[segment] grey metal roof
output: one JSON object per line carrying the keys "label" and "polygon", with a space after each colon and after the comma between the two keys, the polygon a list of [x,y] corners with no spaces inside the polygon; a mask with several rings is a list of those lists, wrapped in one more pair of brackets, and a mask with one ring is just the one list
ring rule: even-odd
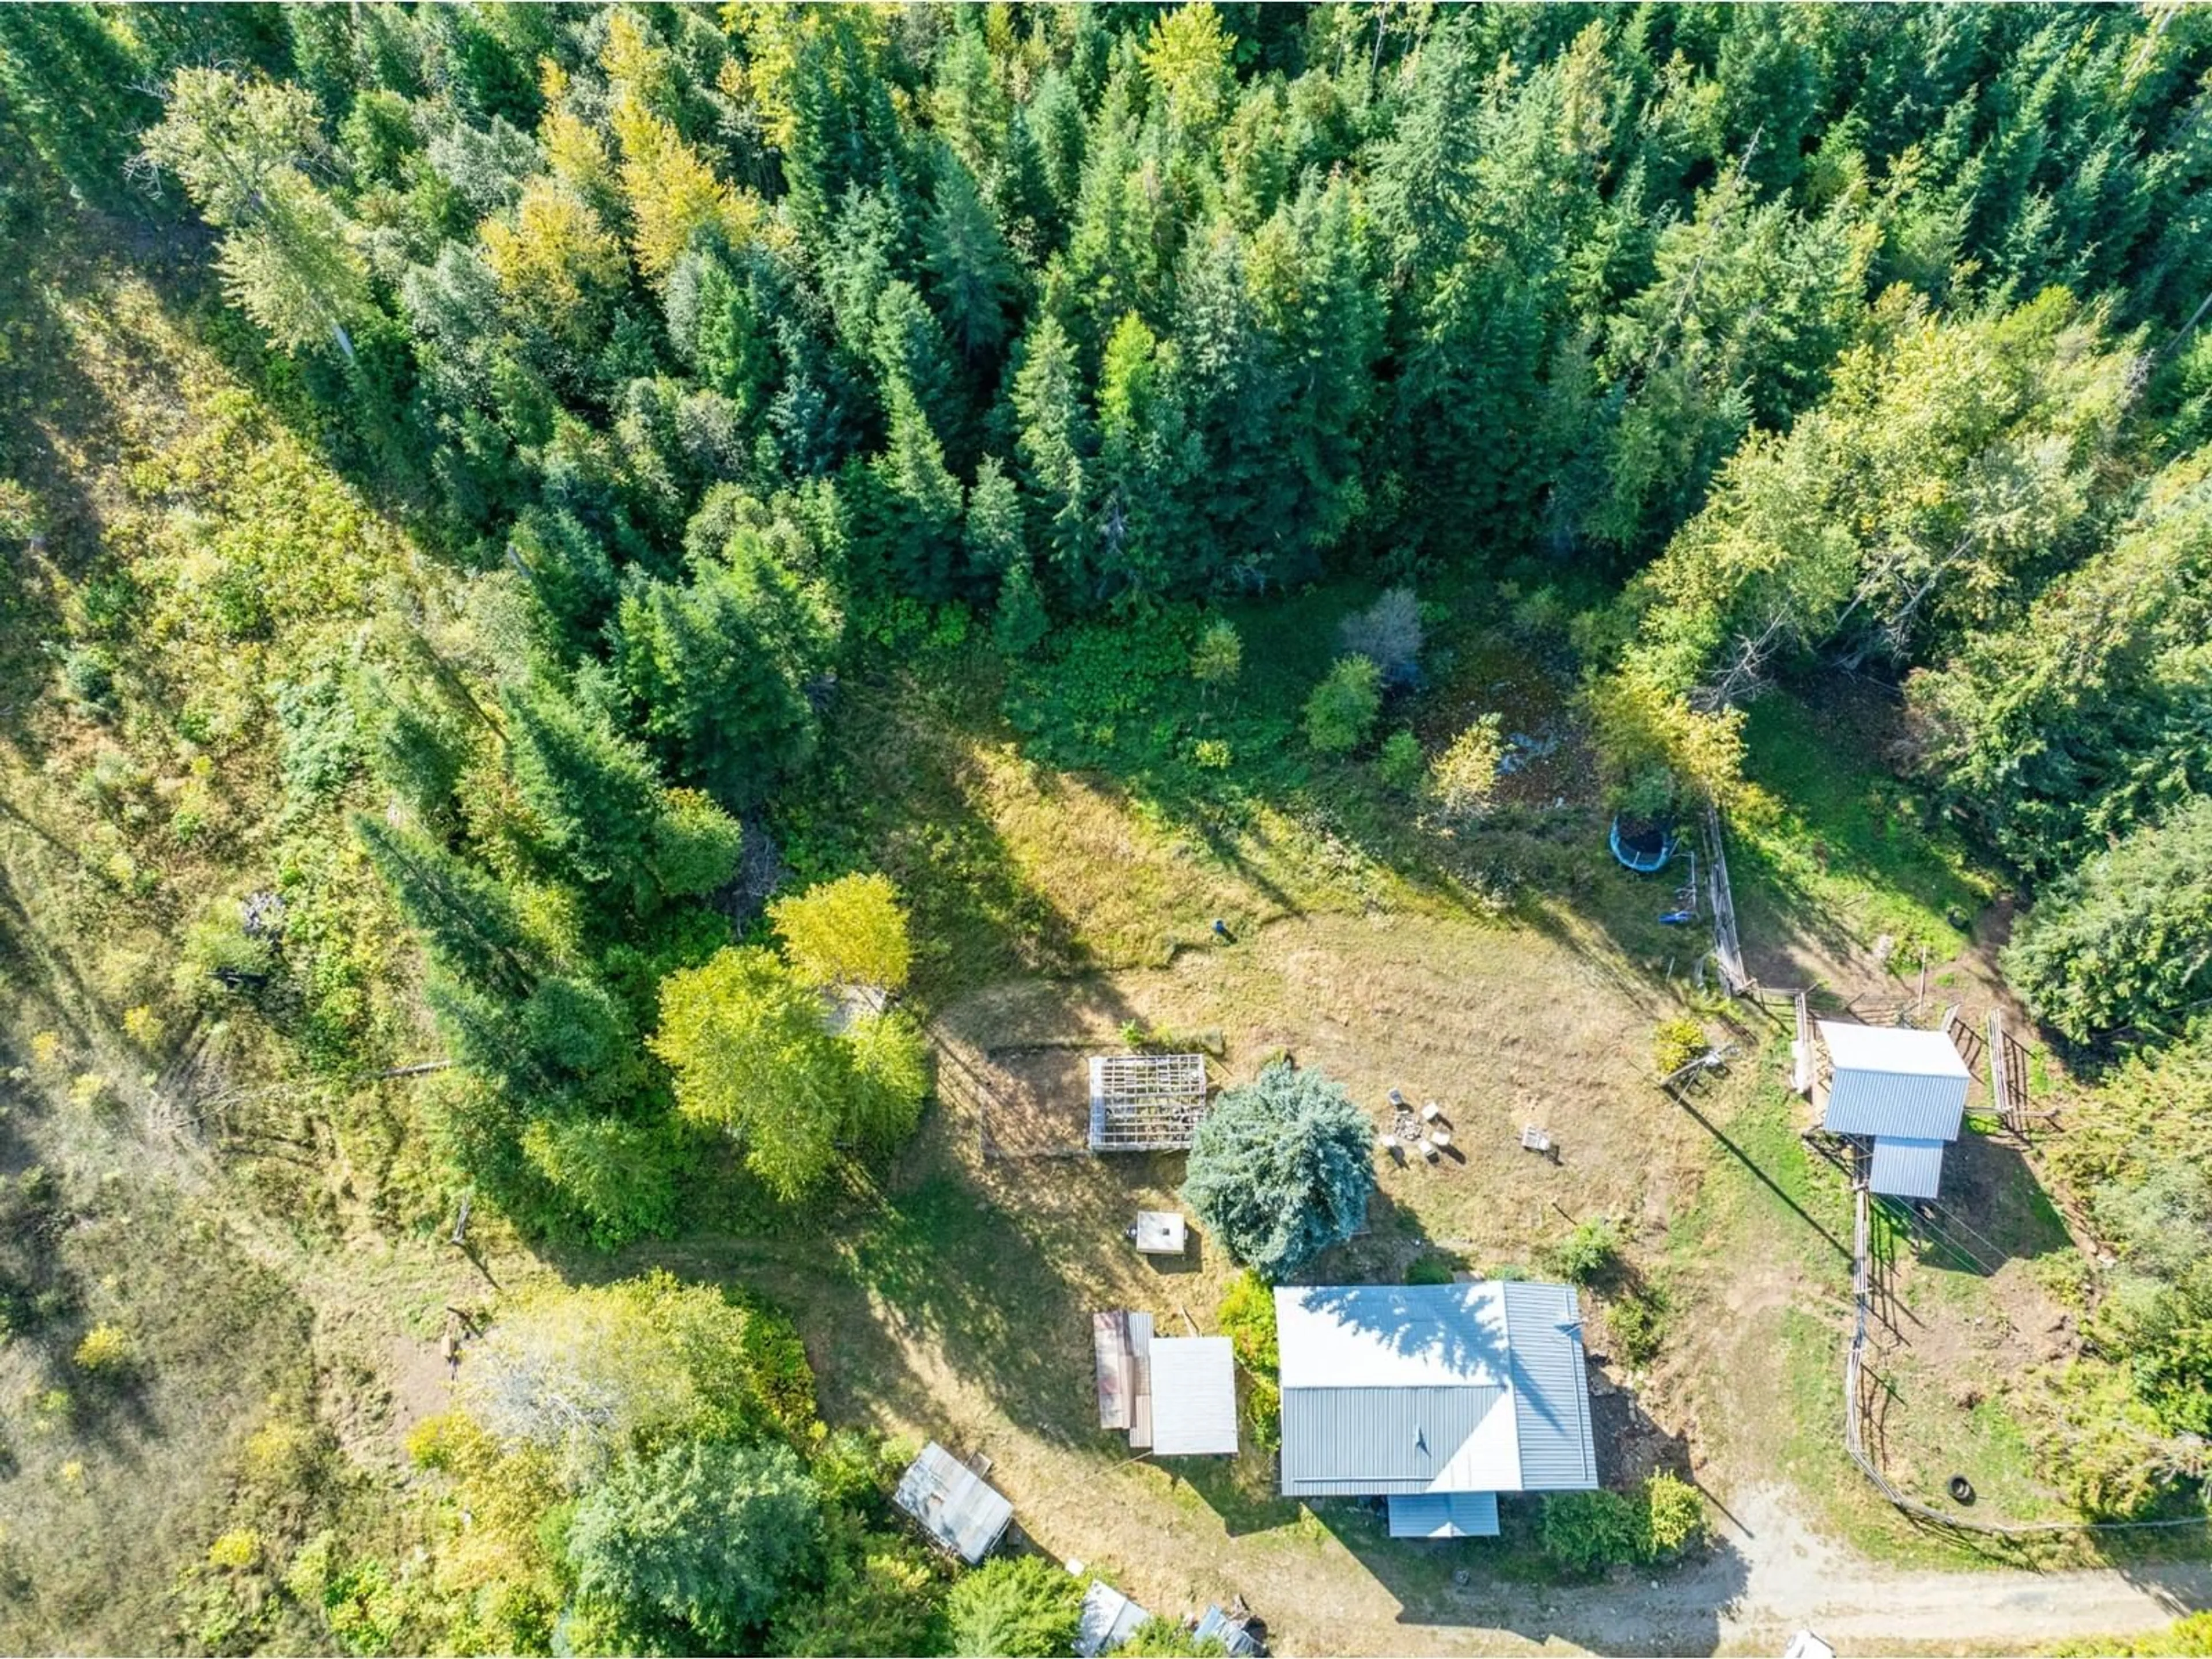
{"label": "grey metal roof", "polygon": [[1075,1653],[1085,1659],[1109,1652],[1127,1640],[1151,1616],[1146,1609],[1102,1580],[1093,1579],[1085,1591],[1080,1608]]}
{"label": "grey metal roof", "polygon": [[1446,1538],[1498,1535],[1499,1530],[1497,1494],[1489,1492],[1405,1495],[1390,1497],[1388,1504],[1389,1536],[1402,1538]]}
{"label": "grey metal roof", "polygon": [[1152,1450],[1158,1455],[1236,1455],[1238,1446],[1233,1352],[1228,1338],[1154,1338],[1150,1345],[1152,1416]]}
{"label": "grey metal roof", "polygon": [[1571,1285],[1507,1282],[1501,1285],[1510,1338],[1510,1362],[1518,1437],[1522,1491],[1590,1489],[1599,1485],[1577,1296]]}
{"label": "grey metal roof", "polygon": [[1284,1287],[1276,1292],[1282,1406],[1281,1486],[1286,1496],[1434,1493],[1588,1489],[1598,1484],[1577,1297],[1570,1285],[1478,1281],[1437,1286]]}
{"label": "grey metal roof", "polygon": [[1818,1032],[1832,1065],[1823,1125],[1832,1133],[1950,1140],[1960,1133],[1971,1076],[1951,1040],[1942,1032],[1818,1021]]}
{"label": "grey metal roof", "polygon": [[931,1440],[902,1476],[893,1497],[897,1505],[918,1521],[937,1542],[953,1550],[971,1564],[980,1562],[1000,1540],[1012,1516],[1012,1504],[936,1442]]}
{"label": "grey metal roof", "polygon": [[1492,1410],[1502,1408],[1507,1392],[1502,1386],[1477,1384],[1461,1386],[1285,1389],[1281,1394],[1282,1485],[1285,1496],[1362,1495],[1425,1492],[1443,1472]]}
{"label": "grey metal roof", "polygon": [[1881,1136],[1875,1139],[1869,1181],[1869,1188],[1875,1194],[1918,1199],[1934,1199],[1938,1194],[1945,1141],[1936,1139]]}

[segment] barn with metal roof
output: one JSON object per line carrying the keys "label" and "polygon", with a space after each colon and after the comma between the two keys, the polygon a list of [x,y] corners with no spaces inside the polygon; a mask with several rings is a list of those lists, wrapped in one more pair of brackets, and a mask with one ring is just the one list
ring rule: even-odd
{"label": "barn with metal roof", "polygon": [[1833,1133],[1871,1138],[1867,1184],[1876,1194],[1918,1199],[1934,1199],[1940,1183],[1943,1148],[1960,1133],[1972,1075],[1952,1039],[1943,1031],[1816,1021],[1822,1066],[1816,1091],[1823,1127]]}
{"label": "barn with metal roof", "polygon": [[1598,1480],[1577,1291],[1565,1285],[1477,1281],[1443,1285],[1281,1287],[1276,1292],[1282,1431],[1281,1474],[1285,1496],[1370,1495],[1389,1498],[1393,1536],[1440,1537],[1496,1534],[1498,1493],[1595,1488]]}

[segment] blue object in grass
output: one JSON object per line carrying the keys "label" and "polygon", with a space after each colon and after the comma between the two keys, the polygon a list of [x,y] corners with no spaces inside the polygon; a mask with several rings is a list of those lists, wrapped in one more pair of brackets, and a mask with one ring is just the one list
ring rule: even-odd
{"label": "blue object in grass", "polygon": [[1646,833],[1624,838],[1620,817],[1616,815],[1612,822],[1608,839],[1612,852],[1621,865],[1639,873],[1654,873],[1668,862],[1677,846],[1672,833],[1655,826]]}

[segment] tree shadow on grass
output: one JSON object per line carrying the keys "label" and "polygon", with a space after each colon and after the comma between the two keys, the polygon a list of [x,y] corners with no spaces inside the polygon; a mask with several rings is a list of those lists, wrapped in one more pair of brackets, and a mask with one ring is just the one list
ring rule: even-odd
{"label": "tree shadow on grass", "polygon": [[1399,1601],[1401,1625],[1505,1630],[1547,1648],[1555,1641],[1594,1652],[1649,1655],[1710,1655],[1720,1643],[1722,1614],[1739,1601],[1749,1583],[1749,1565],[1734,1544],[1723,1539],[1689,1561],[1603,1579],[1569,1579],[1541,1552],[1536,1535],[1544,1500],[1538,1495],[1506,1495],[1500,1498],[1500,1536],[1456,1540],[1392,1539],[1381,1500],[1316,1499],[1309,1505],[1323,1527]]}

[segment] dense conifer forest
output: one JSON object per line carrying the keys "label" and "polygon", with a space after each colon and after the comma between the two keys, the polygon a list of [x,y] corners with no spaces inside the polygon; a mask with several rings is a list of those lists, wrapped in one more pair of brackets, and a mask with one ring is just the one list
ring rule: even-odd
{"label": "dense conifer forest", "polygon": [[[872,757],[931,745],[939,720],[1000,722],[1007,767],[1104,773],[1220,839],[1288,812],[1341,840],[1358,799],[1476,843],[1509,735],[1494,714],[1440,734],[1407,714],[1439,668],[1423,634],[1479,612],[1569,681],[1605,816],[1690,825],[1707,801],[1753,825],[1790,806],[1746,769],[1746,726],[1765,697],[1856,689],[1895,710],[1887,765],[1915,821],[1955,836],[2019,908],[2003,972],[2082,1086],[2048,1163],[2106,1249],[2085,1347],[2021,1413],[2046,1478],[2086,1516],[2145,1518],[2199,1508],[2212,1385],[2212,12],[2181,6],[775,5],[0,7],[0,306],[12,423],[0,436],[9,744],[82,812],[85,928],[156,928],[110,986],[134,1074],[297,1079],[331,1145],[380,1142],[381,1226],[445,1231],[455,1204],[583,1269],[509,1307],[409,1452],[430,1509],[349,1486],[308,1411],[272,1415],[232,1490],[236,1512],[137,1635],[207,1650],[971,1652],[1062,1638],[1061,1589],[1004,1567],[950,1581],[884,1504],[886,1443],[819,1414],[806,1356],[774,1301],[605,1265],[702,1228],[795,1229],[907,1146],[933,1093],[930,1018],[967,977],[1083,966],[975,836],[883,784]],[[134,329],[151,438],[125,459],[136,518],[94,495],[44,410],[89,378],[52,319],[93,269],[129,272],[246,393],[190,389]],[[54,1187],[15,1157],[0,1197],[0,1335],[37,1336]],[[448,1061],[388,1121],[349,1091],[428,1056]],[[84,1109],[148,1091],[89,1062],[46,1079]],[[274,1212],[301,1201],[263,1149],[232,1152]],[[26,988],[60,970],[7,919],[7,972]],[[100,1325],[74,1351],[87,1377],[134,1363]],[[40,1078],[41,1015],[19,1009],[9,1052]],[[526,1384],[557,1364],[583,1405],[562,1417]],[[15,877],[8,916],[65,902]],[[157,410],[191,404],[190,453]],[[264,1100],[267,1136],[307,1133]]]}

